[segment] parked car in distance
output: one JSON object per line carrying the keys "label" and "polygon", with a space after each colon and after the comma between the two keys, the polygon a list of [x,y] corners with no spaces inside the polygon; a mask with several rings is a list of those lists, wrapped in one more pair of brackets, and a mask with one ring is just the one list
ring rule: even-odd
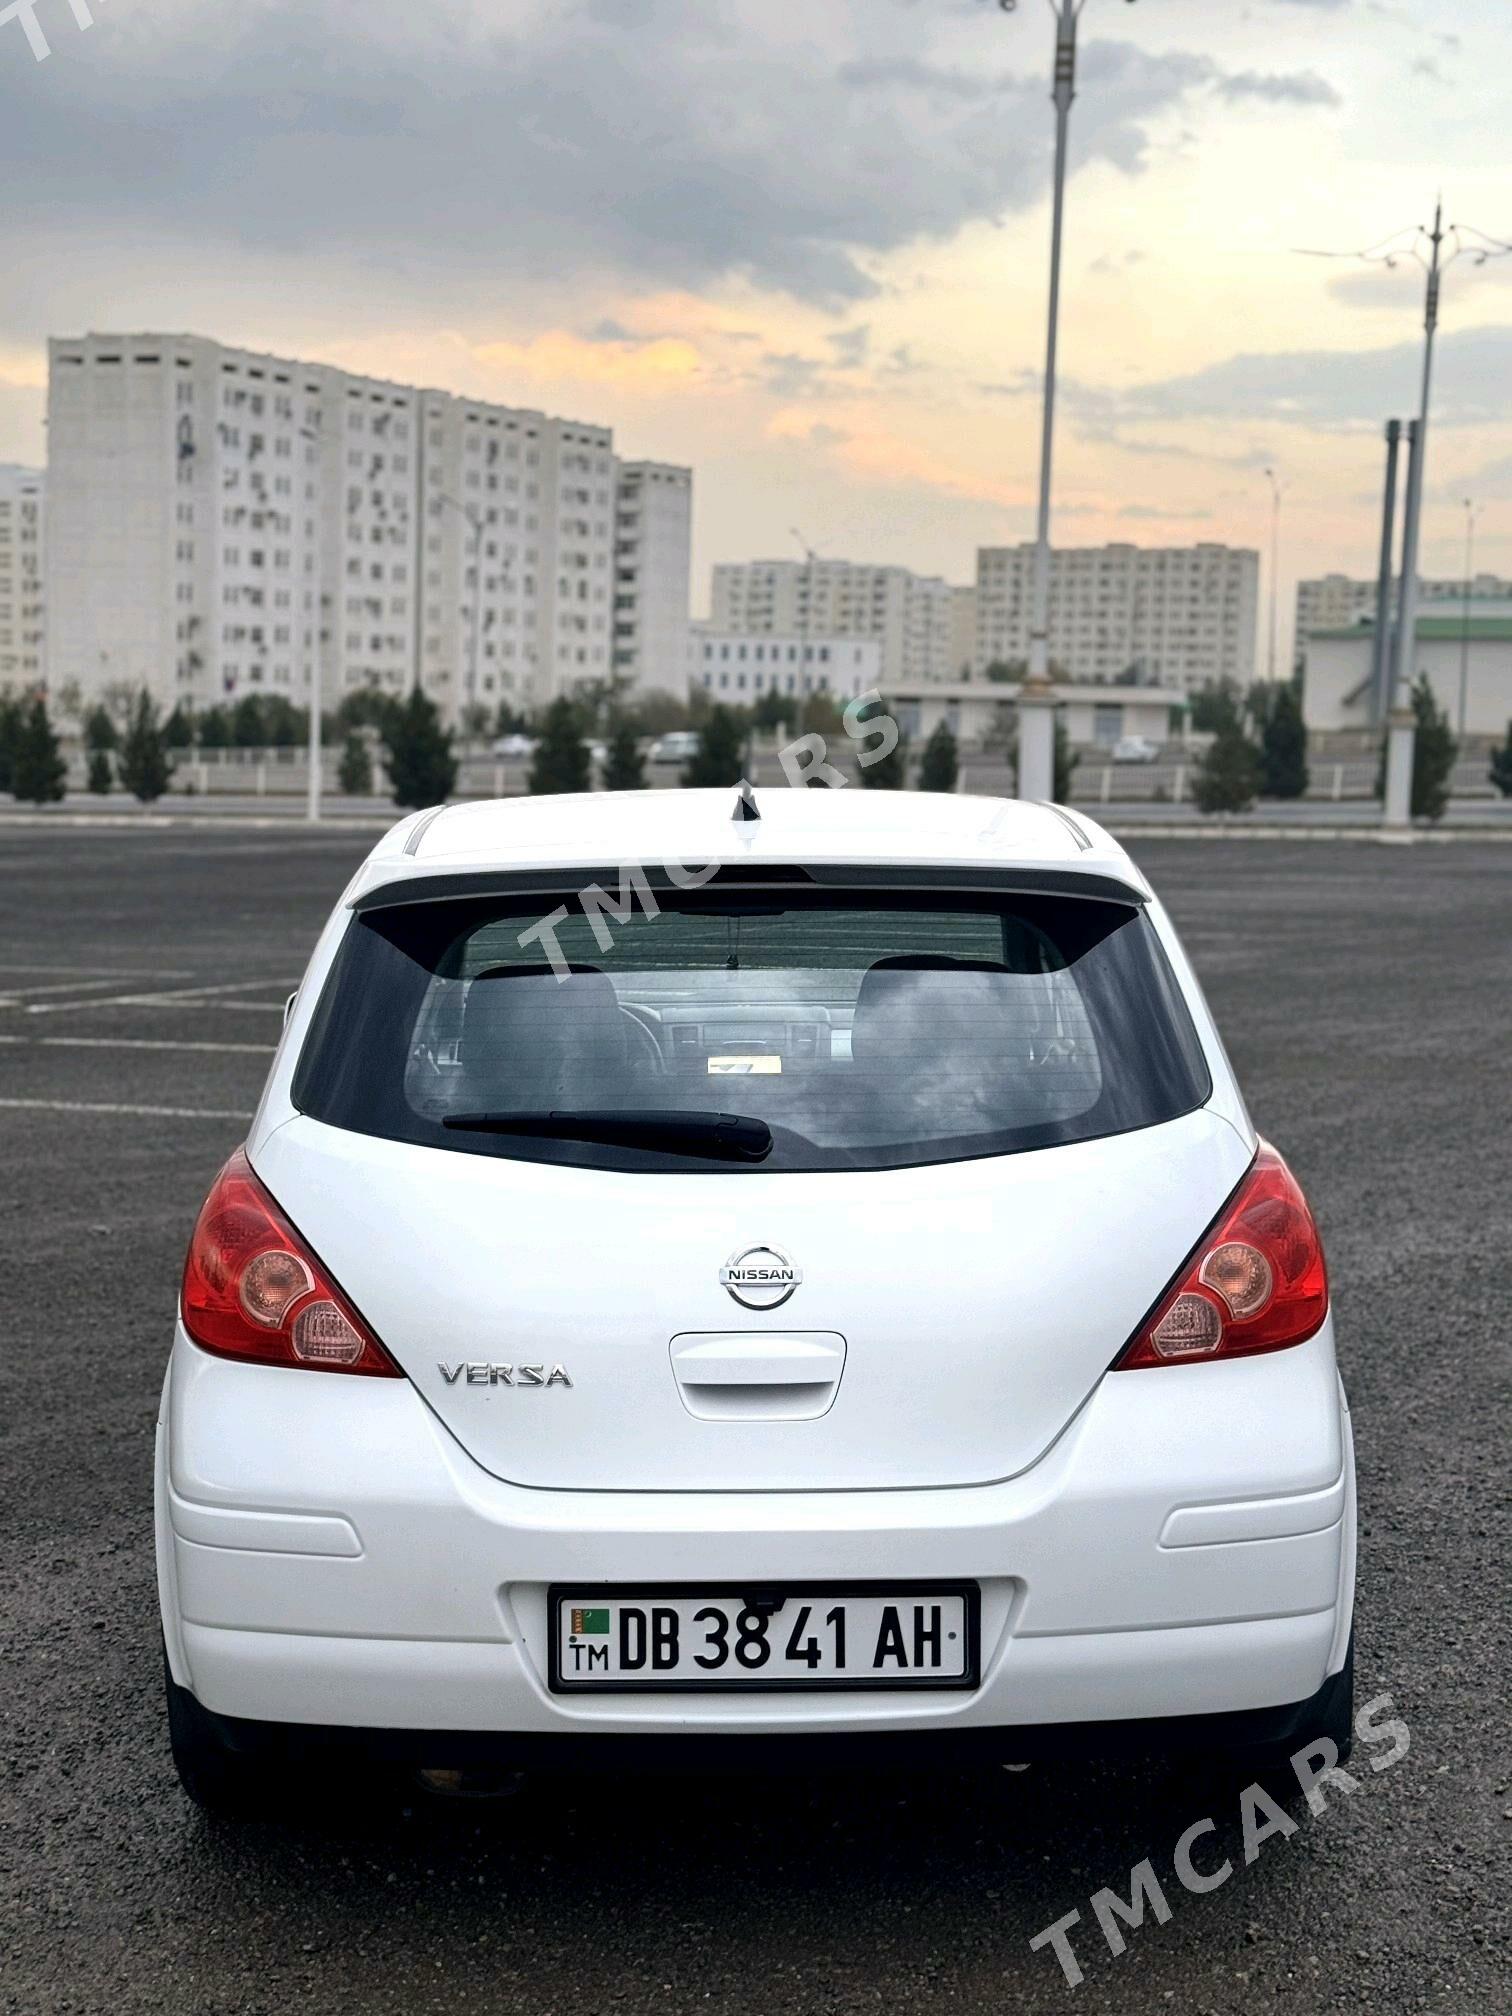
{"label": "parked car in distance", "polygon": [[649,760],[654,763],[686,763],[698,754],[701,736],[695,731],[673,731],[658,737],[649,750]]}
{"label": "parked car in distance", "polygon": [[525,758],[533,755],[537,745],[535,739],[524,734],[514,733],[501,737],[492,744],[492,755],[501,758]]}
{"label": "parked car in distance", "polygon": [[1111,753],[1114,763],[1151,763],[1157,760],[1160,754],[1160,745],[1147,738],[1136,734],[1120,738],[1113,746]]}

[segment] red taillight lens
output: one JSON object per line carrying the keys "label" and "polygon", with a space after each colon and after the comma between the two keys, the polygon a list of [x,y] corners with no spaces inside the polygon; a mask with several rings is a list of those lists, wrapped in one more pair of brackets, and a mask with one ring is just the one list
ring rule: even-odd
{"label": "red taillight lens", "polygon": [[403,1376],[255,1176],[243,1150],[238,1150],[220,1172],[199,1215],[186,1260],[181,1297],[184,1329],[199,1347],[216,1355],[288,1367],[386,1377]]}
{"label": "red taillight lens", "polygon": [[1320,1237],[1302,1192],[1280,1154],[1263,1142],[1255,1163],[1222,1214],[1116,1364],[1115,1369],[1136,1369],[1275,1351],[1304,1342],[1320,1329],[1328,1308],[1327,1272]]}

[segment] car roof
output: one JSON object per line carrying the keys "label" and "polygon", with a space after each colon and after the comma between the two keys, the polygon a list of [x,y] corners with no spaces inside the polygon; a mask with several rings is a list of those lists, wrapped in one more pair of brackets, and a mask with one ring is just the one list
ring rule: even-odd
{"label": "car roof", "polygon": [[1082,813],[1010,798],[847,789],[813,790],[761,787],[753,792],[759,819],[738,819],[735,788],[548,795],[454,804],[410,815],[380,839],[347,892],[348,901],[397,880],[509,871],[596,870],[615,864],[786,864],[1081,872],[1111,878],[1146,897],[1151,891],[1121,845]]}

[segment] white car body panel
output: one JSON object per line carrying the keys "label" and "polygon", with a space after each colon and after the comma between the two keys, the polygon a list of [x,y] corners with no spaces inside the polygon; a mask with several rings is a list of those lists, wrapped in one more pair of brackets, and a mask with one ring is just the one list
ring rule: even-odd
{"label": "white car body panel", "polygon": [[[213,1714],[284,1724],[524,1734],[968,1729],[1220,1713],[1304,1702],[1345,1662],[1353,1600],[1355,1497],[1352,1445],[1329,1322],[1304,1345],[1253,1358],[1120,1373],[1107,1369],[1246,1172],[1258,1141],[1199,987],[1164,911],[1124,851],[1089,821],[1010,801],[762,791],[760,823],[735,823],[730,792],[669,792],[458,807],[401,821],[358,872],[318,943],[291,1011],[247,1145],[252,1166],[409,1377],[376,1381],[234,1362],[205,1354],[177,1329],[159,1423],[156,1496],[160,1592],[170,1671]],[[1029,1154],[876,1172],[653,1176],[452,1153],[347,1133],[296,1112],[293,1072],[355,898],[386,883],[486,871],[601,869],[624,858],[1099,873],[1143,899],[1189,1008],[1213,1084],[1203,1108],[1156,1128]],[[546,1684],[551,1584],[723,1584],[976,1580],[981,1588],[981,1684],[953,1694],[554,1695]],[[817,1354],[834,1393],[811,1415],[702,1412],[686,1403],[687,1346],[718,1339],[725,1362]],[[785,1246],[805,1271],[793,1300],[767,1313],[739,1309],[717,1281],[720,1262],[755,1243]],[[527,1391],[442,1377],[440,1365],[529,1361],[564,1366],[573,1384]]]}
{"label": "white car body panel", "polygon": [[[1204,1111],[1142,1132],[1021,1155],[881,1172],[712,1176],[630,1174],[473,1156],[362,1137],[297,1116],[257,1150],[256,1170],[437,1414],[485,1469],[504,1480],[547,1488],[612,1490],[907,1489],[997,1481],[1029,1469],[1063,1430],[1243,1176],[1253,1153],[1229,1124]],[[715,1431],[686,1408],[669,1350],[675,1336],[759,1338],[771,1332],[840,1335],[849,1349],[830,1407],[801,1434],[782,1432],[781,1367],[751,1368],[752,1418],[722,1420]],[[784,1309],[764,1315],[735,1306],[717,1278],[721,1261],[758,1243],[775,1243],[802,1266],[805,1281]],[[442,1363],[562,1365],[573,1386],[531,1391],[444,1377]],[[377,1226],[390,1228],[381,1259],[373,1244]],[[1099,1228],[1094,1252],[1083,1243],[1087,1224]]]}
{"label": "white car body panel", "polygon": [[[168,1562],[164,1612],[175,1674],[222,1714],[353,1726],[628,1731],[671,1719],[679,1726],[739,1731],[1008,1724],[1205,1713],[1302,1700],[1344,1656],[1335,1631],[1353,1558],[1343,1512],[1353,1479],[1329,1328],[1305,1345],[1269,1358],[1105,1376],[1072,1426],[1033,1470],[1005,1484],[942,1491],[653,1493],[545,1492],[499,1483],[474,1464],[407,1382],[344,1381],[211,1359],[178,1337],[160,1436],[160,1505]],[[743,1575],[762,1580],[978,1578],[983,1585],[983,1687],[965,1696],[829,1697],[554,1698],[546,1690],[546,1587],[562,1580],[725,1582]],[[1194,1510],[1225,1523],[1223,1540],[1163,1545],[1172,1518]]]}

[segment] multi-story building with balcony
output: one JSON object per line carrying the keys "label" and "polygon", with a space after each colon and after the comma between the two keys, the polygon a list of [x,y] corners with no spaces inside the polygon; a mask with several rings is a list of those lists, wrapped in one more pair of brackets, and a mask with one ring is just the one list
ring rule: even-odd
{"label": "multi-story building with balcony", "polygon": [[[1247,685],[1255,676],[1260,565],[1258,552],[1215,544],[1158,550],[1116,543],[1101,547],[1059,549],[1052,554],[1049,650],[1056,676],[1076,682],[1107,683],[1120,679],[1189,690],[1223,678]],[[1012,548],[983,548],[978,553],[976,673],[996,665],[1022,667],[1029,657],[1034,546],[1029,542]]]}
{"label": "multi-story building with balcony", "polygon": [[615,675],[642,690],[682,691],[686,672],[689,630],[691,521],[693,477],[690,469],[653,462],[627,461],[619,463],[615,530],[612,661]]}
{"label": "multi-story building with balcony", "polygon": [[45,477],[41,471],[14,465],[0,465],[0,696],[19,696],[45,689],[47,678],[45,639],[44,556]]}
{"label": "multi-story building with balcony", "polygon": [[956,591],[942,579],[920,576],[901,566],[877,566],[813,556],[809,559],[720,564],[713,569],[711,625],[730,634],[869,639],[880,645],[882,677],[889,682],[947,680],[959,672],[952,664],[953,600]]}
{"label": "multi-story building with balcony", "polygon": [[[57,611],[52,685],[75,683],[87,698],[109,688],[148,689],[161,705],[207,705],[259,691],[306,702],[317,675],[326,706],[358,688],[403,693],[418,679],[450,720],[473,708],[530,707],[611,672],[618,471],[610,429],[229,347],[200,337],[151,334],[54,339],[49,351],[48,589]],[[653,575],[677,569],[670,529],[659,524]]]}

